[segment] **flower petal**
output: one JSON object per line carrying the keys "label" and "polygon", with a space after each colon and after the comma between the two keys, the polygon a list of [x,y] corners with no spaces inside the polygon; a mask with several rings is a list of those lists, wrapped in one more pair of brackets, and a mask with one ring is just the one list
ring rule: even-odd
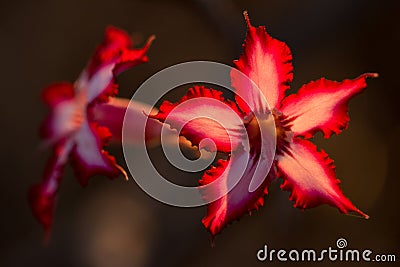
{"label": "flower petal", "polygon": [[141,63],[147,62],[148,60],[146,53],[148,49],[155,37],[151,36],[147,41],[144,47],[139,49],[130,49],[133,45],[132,41],[127,32],[121,29],[112,26],[108,26],[105,31],[104,39],[102,43],[97,47],[95,52],[91,59],[87,68],[87,71],[89,78],[101,69],[110,64],[115,64],[114,74],[117,75],[123,71]]}
{"label": "flower petal", "polygon": [[[113,140],[117,142],[122,142],[122,129],[126,113],[129,113],[129,118],[133,118],[133,122],[125,125],[125,131],[127,131],[126,137],[124,141],[130,144],[138,144],[142,142],[141,136],[138,132],[136,125],[146,122],[146,144],[155,145],[159,144],[162,127],[162,123],[156,120],[150,119],[144,114],[143,110],[149,110],[149,105],[134,100],[132,105],[129,105],[130,101],[129,99],[118,98],[112,97],[109,102],[99,104],[94,106],[92,111],[95,121],[99,123],[99,124],[108,128],[112,134]],[[151,114],[153,115],[157,114],[158,110],[154,108]],[[172,136],[173,130],[168,130]]]}
{"label": "flower petal", "polygon": [[[260,177],[263,181],[259,187],[252,192],[249,192],[250,183],[254,179],[259,179],[259,177],[254,177],[256,170],[258,164],[264,165],[264,161],[258,162],[258,155],[254,154],[249,159],[244,166],[247,166],[241,178],[234,188],[224,196],[217,200],[207,205],[207,214],[202,220],[203,224],[211,234],[213,236],[221,232],[224,227],[243,216],[247,211],[250,215],[253,210],[258,210],[264,203],[264,197],[268,192],[267,188],[271,180],[275,179],[275,172],[273,168],[270,171],[267,178],[265,178],[268,172],[256,172],[264,177]],[[203,178],[199,182],[202,186],[220,179],[225,182],[220,184],[225,185],[234,179],[237,179],[237,175],[240,175],[241,171],[242,161],[246,159],[245,151],[242,151],[234,157],[227,160],[219,160],[216,167],[213,166],[203,174]],[[212,188],[212,190],[227,191],[226,185],[221,188]],[[202,193],[205,200],[207,200],[207,196],[206,191]]]}
{"label": "flower petal", "polygon": [[[285,43],[271,37],[263,26],[257,28],[251,25],[247,13],[244,13],[248,27],[248,30],[245,42],[243,46],[244,51],[239,60],[234,61],[238,69],[249,77],[259,88],[265,97],[268,103],[271,108],[278,107],[285,94],[285,93],[293,79],[293,75],[292,56],[289,48]],[[252,94],[251,85],[246,81],[236,76],[238,75],[232,75],[232,86],[237,90],[239,95]],[[255,110],[259,110],[265,112],[267,108],[265,101],[259,99],[259,96],[247,96],[248,101],[251,101],[250,106],[253,106]],[[240,107],[244,112],[249,113],[249,108],[240,99],[236,99]]]}
{"label": "flower petal", "polygon": [[71,154],[71,164],[74,168],[78,180],[82,186],[86,186],[90,177],[97,174],[101,174],[113,179],[122,174],[128,179],[127,175],[123,168],[116,164],[115,158],[107,153],[103,148],[108,143],[111,138],[111,134],[107,128],[99,126],[96,124],[85,121],[77,132],[74,137],[74,147]]}
{"label": "flower petal", "polygon": [[281,112],[288,117],[288,123],[291,124],[291,129],[296,135],[300,135],[309,138],[319,131],[323,132],[325,138],[329,138],[333,133],[338,134],[348,126],[349,119],[348,112],[348,103],[351,98],[362,92],[366,85],[366,77],[377,77],[377,74],[371,73],[366,73],[353,80],[345,80],[341,82],[330,81],[323,78],[307,84],[300,88],[297,94],[290,95],[283,100]]}
{"label": "flower petal", "polygon": [[68,100],[73,99],[75,95],[74,88],[72,84],[68,82],[61,82],[50,85],[42,91],[42,95],[41,95],[43,100],[48,106],[52,107],[56,106],[62,102]]}
{"label": "flower petal", "polygon": [[144,47],[139,49],[132,49],[130,48],[132,44],[128,34],[123,30],[113,27],[108,27],[105,32],[104,42],[98,46],[87,67],[81,74],[77,81],[75,86],[77,91],[85,91],[87,99],[87,103],[91,103],[94,99],[101,102],[106,102],[110,96],[115,96],[117,93],[117,85],[115,82],[115,76],[124,71],[138,64],[143,63],[148,61],[146,53],[155,37],[151,36],[147,41]]}
{"label": "flower petal", "polygon": [[328,204],[339,209],[342,213],[355,212],[368,219],[368,216],[355,207],[343,194],[339,186],[339,181],[336,177],[333,162],[323,150],[318,151],[315,145],[306,140],[295,138],[286,152],[278,158],[277,167],[284,181],[280,187],[284,190],[291,191],[290,200],[295,201],[294,207],[298,207],[302,209],[311,208],[323,204]]}
{"label": "flower petal", "polygon": [[63,170],[68,160],[69,154],[72,148],[72,143],[68,141],[61,141],[53,148],[53,154],[50,158],[45,170],[44,176],[41,182],[30,187],[28,196],[30,205],[33,213],[37,220],[41,223],[45,230],[46,237],[48,237],[53,220],[53,216],[55,204],[55,199],[62,176]]}
{"label": "flower petal", "polygon": [[51,111],[49,115],[44,122],[41,128],[40,133],[41,137],[45,140],[46,144],[53,144],[77,130],[81,126],[85,111],[85,106],[81,98],[75,96],[73,85],[69,83],[56,83],[44,89],[42,93],[42,98],[46,104],[50,107]]}
{"label": "flower petal", "polygon": [[169,124],[172,129],[182,129],[179,134],[184,136],[195,145],[199,145],[200,141],[206,138],[212,139],[218,151],[223,152],[229,152],[239,147],[242,143],[243,137],[246,133],[242,120],[242,116],[237,107],[233,102],[224,99],[222,92],[200,86],[195,86],[189,90],[187,94],[178,102],[173,104],[168,101],[163,102],[158,113],[149,117]]}
{"label": "flower petal", "polygon": [[[257,209],[264,204],[264,195],[267,194],[267,188],[270,182],[276,178],[276,171],[273,161],[275,153],[275,135],[269,131],[272,125],[273,120],[269,119],[258,120],[255,116],[246,126],[250,145],[249,150],[240,150],[232,151],[230,157],[227,161],[219,160],[217,167],[213,167],[204,173],[203,178],[200,182],[201,185],[207,185],[211,187],[211,192],[207,192],[207,187],[200,191],[206,202],[212,201],[207,207],[207,214],[202,221],[204,225],[210,232],[213,236],[220,232],[226,225],[239,218],[247,212],[251,213],[253,209]],[[224,196],[217,200],[213,201],[212,197],[216,191]],[[238,183],[234,184],[239,177]]]}

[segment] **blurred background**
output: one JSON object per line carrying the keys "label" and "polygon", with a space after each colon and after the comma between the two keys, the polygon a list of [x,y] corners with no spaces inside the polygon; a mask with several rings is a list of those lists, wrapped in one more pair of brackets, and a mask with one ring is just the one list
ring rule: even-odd
{"label": "blurred background", "polygon": [[[396,254],[399,262],[400,233],[399,226],[400,216],[398,207],[400,182],[399,161],[399,99],[400,93],[399,64],[400,24],[398,20],[399,1],[345,0],[328,1],[310,0],[231,1],[227,0],[157,1],[98,0],[94,1],[15,1],[0,2],[0,46],[3,100],[0,106],[1,138],[2,146],[0,175],[1,179],[0,266],[88,266],[92,267],[157,266],[225,266],[290,265],[290,263],[259,263],[256,258],[256,252],[266,244],[271,248],[326,248],[333,245],[339,237],[346,238],[350,248],[370,249],[377,253]],[[214,249],[210,245],[210,237],[200,222],[206,211],[204,207],[188,209],[172,207],[158,202],[141,191],[133,180],[127,182],[121,178],[113,181],[101,176],[92,178],[87,188],[82,189],[76,181],[70,168],[66,170],[59,194],[51,241],[46,247],[42,242],[42,229],[32,216],[25,196],[29,185],[40,180],[49,152],[39,150],[38,128],[47,112],[39,97],[41,89],[53,81],[74,81],[85,65],[94,48],[102,39],[105,27],[110,24],[123,28],[131,34],[139,46],[151,34],[158,36],[148,53],[150,61],[119,76],[120,96],[131,97],[137,87],[154,73],[174,64],[191,60],[210,60],[232,65],[232,60],[239,57],[246,30],[242,11],[248,9],[253,25],[266,25],[270,35],[286,42],[292,50],[295,78],[291,92],[295,92],[303,83],[323,77],[334,80],[353,78],[364,72],[379,72],[379,79],[369,80],[367,90],[350,102],[350,126],[348,130],[327,140],[318,134],[314,139],[320,148],[324,148],[335,162],[344,193],[361,209],[372,217],[368,220],[342,215],[334,208],[323,206],[303,212],[292,207],[293,203],[288,200],[289,193],[279,190],[279,180],[272,185],[264,208],[232,224],[216,237]],[[120,145],[108,149],[125,167]],[[162,171],[174,174],[174,170],[165,164]],[[342,263],[324,262],[320,265],[336,266]],[[397,266],[393,262],[379,266]]]}

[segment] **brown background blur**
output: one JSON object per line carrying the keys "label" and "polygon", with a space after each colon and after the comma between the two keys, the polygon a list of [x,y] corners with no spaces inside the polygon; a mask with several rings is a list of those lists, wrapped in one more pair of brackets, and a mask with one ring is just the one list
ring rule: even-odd
{"label": "brown background blur", "polygon": [[[208,0],[186,1],[130,1],[126,0],[98,1],[16,1],[0,3],[0,44],[2,88],[1,114],[0,197],[1,216],[0,225],[0,266],[114,266],[265,266],[277,263],[258,263],[256,253],[265,243],[271,248],[324,248],[335,245],[336,238],[345,237],[351,248],[370,249],[377,253],[395,253],[400,262],[399,199],[399,142],[400,39],[399,6],[397,1],[340,0],[332,1],[311,0],[305,1],[276,0],[272,1],[216,1]],[[242,15],[242,10],[248,10],[254,25],[267,25],[270,34],[290,45],[294,58],[295,78],[292,93],[304,83],[322,76],[335,80],[355,77],[364,72],[379,72],[381,78],[369,81],[368,89],[350,103],[350,128],[342,134],[325,141],[319,134],[315,139],[320,148],[324,148],[335,161],[344,192],[357,206],[372,217],[368,220],[342,215],[333,208],[324,206],[303,212],[293,208],[287,193],[279,191],[279,181],[272,185],[265,207],[251,216],[246,216],[226,229],[216,239],[216,248],[211,248],[208,234],[200,223],[206,208],[185,209],[167,206],[156,201],[140,190],[134,181],[125,182],[122,178],[114,181],[101,176],[93,178],[86,189],[81,189],[68,167],[60,191],[51,242],[47,247],[42,245],[42,229],[32,217],[26,201],[26,193],[28,185],[41,179],[48,152],[39,150],[38,127],[47,112],[39,97],[40,90],[50,82],[64,80],[73,81],[84,66],[94,48],[102,39],[104,28],[110,24],[121,27],[129,32],[140,43],[152,33],[158,37],[149,52],[150,62],[132,69],[119,77],[121,97],[130,97],[139,85],[157,71],[177,63],[192,60],[211,60],[232,65],[232,60],[239,57],[245,33],[245,25]],[[124,167],[120,146],[109,149]],[[339,263],[325,262],[321,264],[332,266]],[[393,262],[378,266],[396,266]],[[279,263],[288,267],[294,263]]]}

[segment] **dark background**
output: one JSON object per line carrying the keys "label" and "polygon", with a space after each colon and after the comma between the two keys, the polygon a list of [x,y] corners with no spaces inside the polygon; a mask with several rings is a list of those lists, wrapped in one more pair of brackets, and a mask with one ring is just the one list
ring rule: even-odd
{"label": "dark background", "polygon": [[[397,1],[338,0],[334,1],[309,0],[305,1],[280,0],[268,1],[216,1],[208,0],[186,1],[102,1],[17,1],[3,1],[0,5],[0,44],[2,88],[1,114],[0,197],[1,216],[0,225],[0,266],[207,266],[248,266],[273,264],[257,262],[255,254],[265,244],[276,249],[335,247],[336,238],[345,237],[351,248],[370,249],[377,253],[396,254],[400,261],[399,200],[399,89],[399,60],[400,24],[398,20],[400,8]],[[319,134],[314,141],[334,159],[344,192],[357,206],[372,217],[368,220],[342,215],[333,208],[324,206],[303,212],[293,208],[287,193],[279,191],[279,181],[272,185],[265,207],[251,216],[246,216],[223,231],[215,240],[216,246],[211,248],[208,234],[200,223],[206,208],[187,209],[172,207],[159,203],[140,190],[134,181],[125,182],[122,178],[114,181],[101,176],[93,178],[86,189],[82,189],[75,180],[71,170],[67,168],[60,191],[51,241],[46,247],[42,243],[42,229],[31,215],[26,198],[26,192],[29,184],[40,181],[48,152],[39,150],[38,128],[47,111],[39,98],[40,90],[51,82],[63,80],[73,81],[84,66],[94,48],[102,39],[104,28],[110,24],[124,28],[140,43],[152,33],[158,37],[149,52],[150,62],[139,66],[119,76],[120,96],[129,97],[140,84],[157,71],[174,64],[190,60],[210,60],[229,64],[239,57],[246,30],[242,10],[248,10],[254,25],[265,25],[274,37],[287,42],[294,56],[295,79],[292,93],[304,83],[322,76],[335,80],[355,77],[364,72],[379,72],[379,79],[369,80],[368,89],[350,103],[350,128],[340,135],[325,141]],[[115,146],[109,150],[124,167],[120,146]],[[378,266],[395,266],[395,263],[383,263]],[[339,263],[321,263],[331,266]]]}

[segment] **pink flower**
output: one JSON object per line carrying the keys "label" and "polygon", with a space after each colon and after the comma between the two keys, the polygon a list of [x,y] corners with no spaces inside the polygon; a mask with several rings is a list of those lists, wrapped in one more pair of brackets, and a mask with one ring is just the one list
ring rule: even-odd
{"label": "pink flower", "polygon": [[[31,207],[35,216],[48,233],[52,225],[55,199],[65,165],[70,162],[81,185],[86,186],[90,177],[99,173],[112,179],[122,174],[127,178],[127,174],[116,162],[114,157],[107,153],[104,148],[110,140],[112,135],[108,125],[114,133],[119,134],[114,123],[119,121],[122,128],[122,120],[129,102],[113,98],[108,104],[109,98],[117,95],[116,75],[138,64],[148,61],[146,53],[154,37],[149,38],[145,46],[139,49],[131,49],[131,41],[127,33],[114,27],[108,27],[105,32],[104,40],[97,48],[89,62],[74,84],[66,82],[53,84],[44,90],[42,95],[43,99],[50,109],[50,114],[43,125],[41,135],[45,144],[51,146],[53,151],[46,168],[41,182],[31,187],[29,194]],[[147,119],[139,110],[129,110],[126,112],[134,112],[138,119]]]}
{"label": "pink flower", "polygon": [[[257,85],[268,104],[258,95],[253,95],[248,84],[232,72],[232,85],[239,95],[246,96],[247,104],[240,98],[236,96],[236,104],[223,98],[222,93],[205,87],[194,87],[177,103],[164,102],[161,106],[158,114],[150,116],[162,122],[168,122],[172,128],[184,127],[180,133],[196,145],[205,137],[213,139],[218,151],[237,155],[226,160],[219,160],[216,166],[212,166],[199,181],[201,185],[208,184],[217,179],[223,179],[227,181],[237,174],[235,169],[236,163],[230,160],[240,159],[245,152],[239,147],[246,133],[250,141],[250,159],[239,183],[228,194],[207,205],[207,213],[202,222],[213,236],[220,232],[223,228],[246,213],[258,208],[263,205],[268,186],[277,176],[283,179],[281,189],[291,191],[290,200],[294,201],[294,206],[303,209],[310,208],[323,204],[327,204],[337,208],[341,213],[355,212],[365,218],[369,217],[353,205],[349,199],[345,197],[339,186],[339,181],[336,177],[333,162],[323,150],[318,150],[314,144],[307,140],[320,130],[327,139],[334,133],[338,134],[349,125],[348,102],[354,96],[362,92],[366,86],[366,77],[377,77],[377,74],[371,73],[364,74],[355,79],[340,82],[330,81],[323,78],[302,86],[297,93],[284,97],[293,79],[292,55],[286,44],[273,38],[266,32],[265,27],[253,27],[245,13],[248,29],[242,56],[235,62],[237,69],[244,73]],[[205,119],[186,121],[187,113],[213,118],[229,126],[229,118],[225,109],[220,106],[205,106],[200,103],[180,112],[174,112],[172,117],[167,115],[180,103],[199,97],[210,97],[226,103],[226,107],[235,110],[243,119],[247,133],[240,132],[238,126],[230,125],[229,131],[235,133],[230,140],[227,131],[219,124]],[[270,118],[274,119],[276,130],[276,153],[272,169],[262,170],[268,159],[261,157],[261,141],[260,128]],[[248,192],[253,178],[263,182],[254,191]],[[266,119],[260,121],[255,120],[255,116]],[[256,170],[257,161],[261,170]],[[222,187],[214,190],[224,190]]]}

